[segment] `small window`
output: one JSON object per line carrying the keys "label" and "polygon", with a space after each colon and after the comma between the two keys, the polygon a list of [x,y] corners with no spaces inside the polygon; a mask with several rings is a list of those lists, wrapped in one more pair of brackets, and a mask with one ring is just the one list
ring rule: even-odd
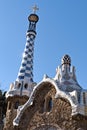
{"label": "small window", "polygon": [[50,98],[48,104],[48,111],[51,111],[53,106],[52,98]]}
{"label": "small window", "polygon": [[53,106],[53,102],[51,97],[49,97],[48,99],[47,97],[46,106],[46,112],[50,112],[51,111]]}
{"label": "small window", "polygon": [[16,104],[15,105],[14,108],[17,109],[18,109],[19,103],[19,101],[18,101],[14,103]]}
{"label": "small window", "polygon": [[28,88],[28,84],[25,84],[24,87],[26,90]]}
{"label": "small window", "polygon": [[11,102],[9,102],[8,104],[8,108],[10,111],[11,107]]}
{"label": "small window", "polygon": [[21,83],[18,84],[18,90],[21,86]]}

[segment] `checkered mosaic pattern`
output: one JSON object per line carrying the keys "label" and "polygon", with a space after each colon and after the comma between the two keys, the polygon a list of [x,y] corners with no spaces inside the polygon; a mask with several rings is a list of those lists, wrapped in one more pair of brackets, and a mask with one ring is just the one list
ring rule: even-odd
{"label": "checkered mosaic pattern", "polygon": [[65,54],[61,60],[63,66],[63,64],[67,64],[71,65],[71,60],[70,56],[66,54],[66,56]]}
{"label": "checkered mosaic pattern", "polygon": [[33,82],[33,62],[34,48],[34,43],[35,35],[36,35],[33,31],[33,34],[31,30],[30,32],[27,32],[27,39],[24,51],[21,65],[18,75],[18,78],[16,79],[23,81],[25,80],[29,82]]}

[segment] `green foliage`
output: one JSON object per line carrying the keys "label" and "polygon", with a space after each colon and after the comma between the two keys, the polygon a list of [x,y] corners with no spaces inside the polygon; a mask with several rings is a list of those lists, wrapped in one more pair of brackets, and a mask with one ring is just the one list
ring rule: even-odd
{"label": "green foliage", "polygon": [[2,110],[2,118],[6,115],[7,103],[6,98],[5,94],[6,96],[6,91],[4,92],[3,93],[1,89],[0,92],[0,106]]}

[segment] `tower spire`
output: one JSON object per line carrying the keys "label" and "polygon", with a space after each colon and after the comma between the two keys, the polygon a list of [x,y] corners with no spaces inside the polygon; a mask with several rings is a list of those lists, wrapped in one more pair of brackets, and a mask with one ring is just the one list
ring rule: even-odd
{"label": "tower spire", "polygon": [[32,83],[33,81],[33,63],[34,49],[34,42],[36,35],[36,23],[38,22],[39,18],[35,13],[37,9],[38,10],[37,6],[35,5],[33,8],[34,13],[29,15],[28,19],[29,23],[29,27],[26,34],[26,43],[23,55],[21,66],[19,70],[18,77],[17,76],[17,81],[27,83]]}
{"label": "tower spire", "polygon": [[33,8],[34,13],[30,14],[28,17],[29,25],[28,29],[26,33],[26,41],[25,48],[23,54],[21,65],[18,73],[16,81],[12,84],[11,84],[9,92],[7,92],[7,97],[11,95],[11,96],[16,95],[20,95],[20,96],[24,95],[29,96],[32,91],[33,88],[35,84],[33,80],[33,65],[34,49],[34,42],[36,35],[36,23],[38,22],[39,18],[35,13],[36,13],[36,10],[38,10],[38,7],[35,5]]}

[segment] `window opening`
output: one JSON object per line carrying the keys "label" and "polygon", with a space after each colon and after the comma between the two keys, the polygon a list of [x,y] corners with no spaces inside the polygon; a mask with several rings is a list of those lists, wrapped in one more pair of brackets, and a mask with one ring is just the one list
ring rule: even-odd
{"label": "window opening", "polygon": [[49,97],[48,99],[47,97],[46,106],[46,112],[50,112],[51,111],[53,106],[53,102],[51,97]]}
{"label": "window opening", "polygon": [[18,90],[21,86],[21,83],[18,84]]}
{"label": "window opening", "polygon": [[25,84],[24,87],[26,90],[28,88],[28,84]]}
{"label": "window opening", "polygon": [[11,107],[11,102],[9,102],[8,104],[8,108],[10,111]]}
{"label": "window opening", "polygon": [[15,109],[18,109],[19,103],[19,101],[15,102]]}

